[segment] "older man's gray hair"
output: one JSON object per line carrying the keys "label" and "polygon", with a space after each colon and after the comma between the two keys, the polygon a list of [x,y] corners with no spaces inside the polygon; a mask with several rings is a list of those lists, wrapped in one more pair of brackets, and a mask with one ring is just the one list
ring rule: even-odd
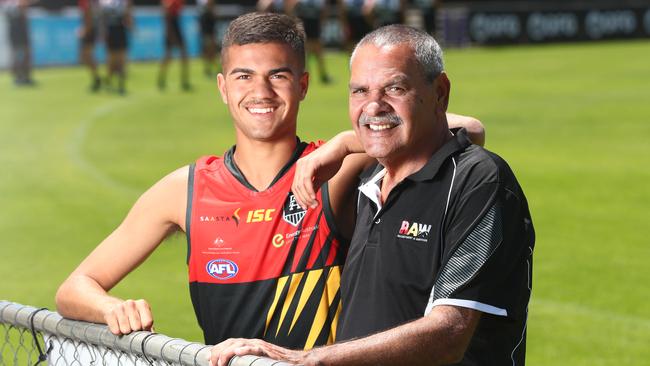
{"label": "older man's gray hair", "polygon": [[400,45],[408,45],[414,50],[415,58],[422,68],[425,76],[427,80],[432,81],[444,70],[442,49],[433,37],[423,31],[407,26],[399,24],[395,24],[382,27],[366,35],[356,46],[350,58],[350,65],[359,47],[368,44],[372,44],[377,47]]}

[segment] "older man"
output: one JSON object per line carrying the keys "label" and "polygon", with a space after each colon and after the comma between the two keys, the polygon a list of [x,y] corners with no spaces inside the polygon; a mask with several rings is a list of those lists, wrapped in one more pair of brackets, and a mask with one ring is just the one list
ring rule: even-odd
{"label": "older man", "polygon": [[[352,54],[349,104],[354,130],[367,154],[380,163],[367,171],[359,188],[357,221],[341,283],[342,309],[337,330],[337,341],[348,341],[310,351],[291,351],[257,340],[229,340],[213,348],[212,362],[221,365],[233,354],[259,354],[307,365],[433,365],[457,363],[464,365],[523,365],[525,360],[527,306],[530,295],[534,232],[525,196],[506,162],[496,155],[470,143],[463,130],[449,132],[446,114],[451,84],[443,70],[441,51],[434,39],[425,33],[405,26],[398,25],[381,28],[365,37]],[[352,139],[339,138],[332,141],[336,147],[326,147],[307,158],[311,173],[332,166],[327,154],[336,161],[348,152],[361,149]],[[297,189],[302,203],[314,207],[309,180],[298,177]]]}

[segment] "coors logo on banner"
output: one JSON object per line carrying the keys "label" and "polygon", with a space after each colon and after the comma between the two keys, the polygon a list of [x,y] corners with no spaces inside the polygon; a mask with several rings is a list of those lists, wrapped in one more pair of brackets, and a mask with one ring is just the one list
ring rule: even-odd
{"label": "coors logo on banner", "polygon": [[521,26],[519,18],[516,14],[501,13],[497,14],[477,13],[472,16],[469,26],[470,28],[470,37],[477,42],[481,43],[502,42],[516,42],[521,34]]}
{"label": "coors logo on banner", "polygon": [[637,28],[637,20],[634,12],[630,10],[608,11],[599,11],[595,10],[587,13],[585,20],[585,29],[588,36],[593,39],[599,39],[604,37],[629,35],[634,33]]}
{"label": "coors logo on banner", "polygon": [[[564,41],[588,41],[595,40],[645,38],[650,36],[650,3],[646,0],[631,0],[621,3],[594,0],[588,3],[549,1],[544,2],[530,1],[520,1],[518,5],[496,2],[483,3],[469,2],[465,9],[463,29],[473,42],[481,44],[499,44],[551,42]],[[452,19],[452,12],[441,12],[444,19]]]}
{"label": "coors logo on banner", "polygon": [[577,15],[573,13],[532,13],[527,20],[527,29],[528,37],[534,41],[543,41],[549,39],[571,39],[576,37],[579,31],[579,21]]}
{"label": "coors logo on banner", "polygon": [[306,210],[299,206],[296,201],[295,197],[292,192],[290,192],[283,206],[283,220],[294,226],[297,226],[306,214]]}

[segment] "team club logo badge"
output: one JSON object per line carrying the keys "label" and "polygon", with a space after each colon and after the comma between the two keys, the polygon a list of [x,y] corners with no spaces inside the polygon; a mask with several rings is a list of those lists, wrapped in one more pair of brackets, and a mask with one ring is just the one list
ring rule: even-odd
{"label": "team club logo badge", "polygon": [[284,204],[283,209],[283,220],[296,227],[304,217],[306,213],[306,210],[299,206],[296,201],[294,194],[290,192]]}
{"label": "team club logo badge", "polygon": [[232,278],[236,276],[238,272],[238,267],[236,263],[230,260],[224,259],[216,259],[207,263],[206,268],[207,272],[213,277],[220,280],[224,280]]}

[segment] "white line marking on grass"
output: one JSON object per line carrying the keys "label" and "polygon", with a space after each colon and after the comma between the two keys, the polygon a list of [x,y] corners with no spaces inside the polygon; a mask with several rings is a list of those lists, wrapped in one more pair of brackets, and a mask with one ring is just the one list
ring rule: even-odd
{"label": "white line marking on grass", "polygon": [[127,102],[121,100],[112,102],[108,104],[97,108],[86,118],[80,121],[71,138],[68,144],[68,153],[73,163],[88,175],[104,186],[125,195],[132,196],[136,196],[143,192],[141,190],[119,181],[111,177],[90,161],[85,157],[82,149],[87,137],[88,132],[97,120],[123,106],[132,102],[132,99]]}

